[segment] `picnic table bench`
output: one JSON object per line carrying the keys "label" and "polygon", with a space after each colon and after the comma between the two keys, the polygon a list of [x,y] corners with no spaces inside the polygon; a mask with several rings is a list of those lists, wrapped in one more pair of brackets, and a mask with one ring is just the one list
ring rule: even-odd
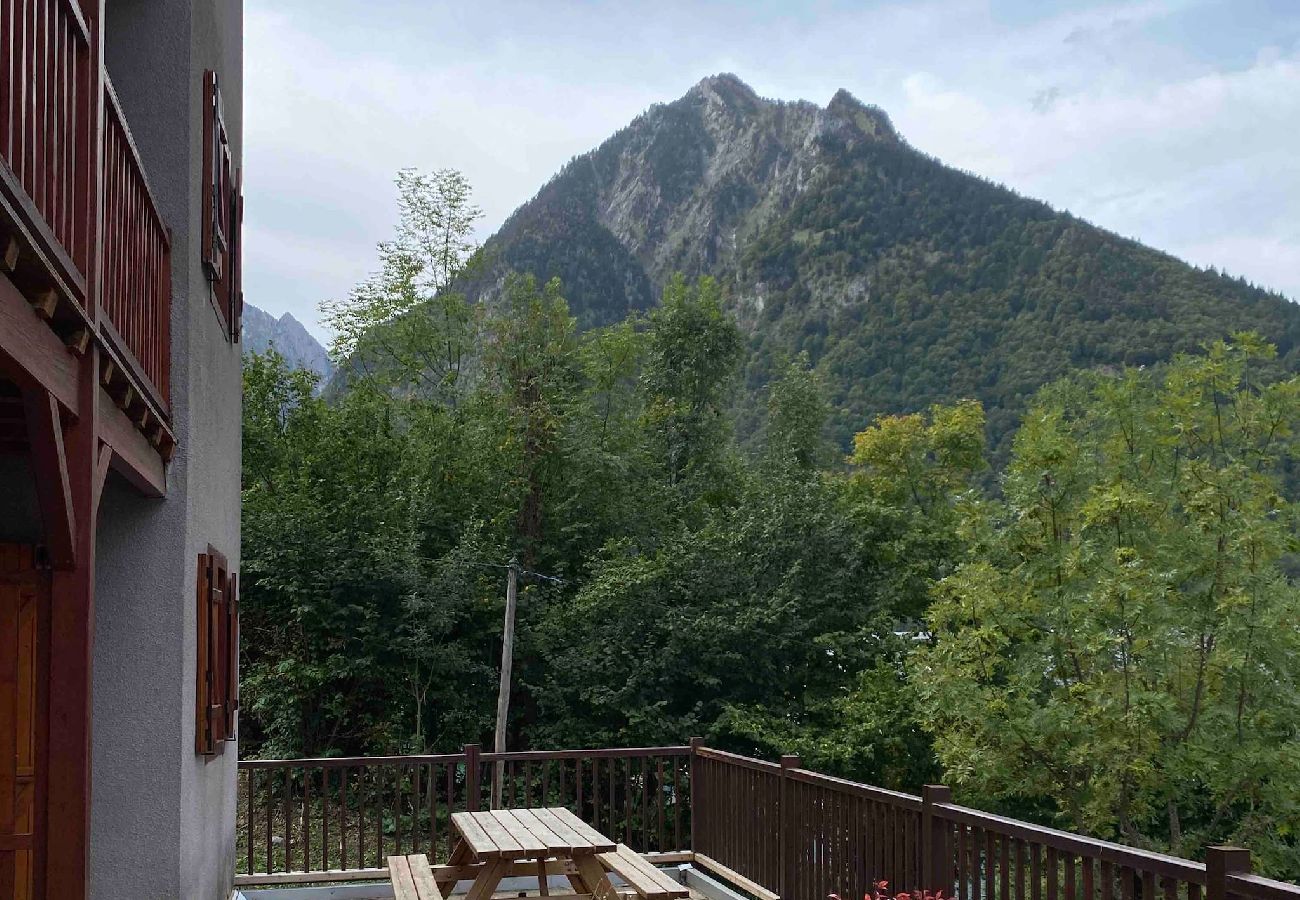
{"label": "picnic table bench", "polygon": [[[546,808],[460,812],[452,815],[452,826],[459,836],[447,865],[430,871],[436,896],[421,889],[409,857],[393,872],[393,883],[398,900],[443,900],[462,877],[474,876],[466,900],[490,900],[503,878],[510,874],[536,873],[541,896],[549,896],[548,874],[565,875],[575,893],[599,900],[612,900],[623,892],[614,885],[611,874],[618,877],[629,891],[642,900],[680,900],[690,893],[630,848],[605,837],[564,807]],[[408,872],[414,885],[405,895],[396,892],[399,877],[404,882]]]}

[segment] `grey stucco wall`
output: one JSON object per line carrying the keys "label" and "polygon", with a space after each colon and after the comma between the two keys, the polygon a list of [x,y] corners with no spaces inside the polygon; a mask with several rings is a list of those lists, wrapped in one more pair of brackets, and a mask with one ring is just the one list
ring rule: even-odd
{"label": "grey stucco wall", "polygon": [[195,754],[196,568],[198,555],[212,545],[228,557],[232,571],[239,570],[240,352],[223,335],[200,263],[202,144],[202,74],[208,67],[218,71],[236,164],[242,165],[242,0],[110,0],[106,40],[107,64],[164,220],[172,230],[172,423],[179,445],[168,471],[168,494],[164,500],[146,500],[116,482],[106,489],[99,520],[94,698],[91,897],[226,900],[230,894],[234,854],[236,748],[232,742],[217,758]]}

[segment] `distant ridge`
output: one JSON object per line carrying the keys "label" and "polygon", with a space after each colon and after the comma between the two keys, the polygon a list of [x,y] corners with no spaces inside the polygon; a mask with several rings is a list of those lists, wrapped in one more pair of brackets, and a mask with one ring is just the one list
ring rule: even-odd
{"label": "distant ridge", "polygon": [[284,357],[291,367],[308,369],[320,376],[322,386],[334,371],[326,350],[291,314],[285,313],[278,319],[250,303],[244,306],[242,344],[244,353],[264,353],[272,346]]}
{"label": "distant ridge", "polygon": [[826,105],[764,99],[733,74],[705,77],[678,100],[653,106],[594,150],[572,160],[486,242],[487,268],[463,286],[471,297],[491,301],[509,270],[561,277],[569,304],[582,327],[600,326],[653,306],[674,271],[720,278],[732,310],[748,333],[749,347],[737,417],[742,435],[757,433],[765,405],[765,385],[786,358],[805,351],[824,376],[831,393],[834,437],[843,445],[877,414],[909,411],[964,397],[978,397],[988,409],[991,439],[1002,447],[1033,391],[1073,369],[1155,363],[1242,329],[1257,331],[1280,348],[1281,364],[1295,370],[1300,347],[1300,309],[1280,295],[1181,261],[929,157],[908,145],[883,111],[840,89]]}

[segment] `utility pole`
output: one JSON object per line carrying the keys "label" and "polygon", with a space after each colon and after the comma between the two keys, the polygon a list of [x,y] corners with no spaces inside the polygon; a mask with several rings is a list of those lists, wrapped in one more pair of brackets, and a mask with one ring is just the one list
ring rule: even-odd
{"label": "utility pole", "polygon": [[[506,752],[505,735],[508,715],[512,673],[514,634],[517,603],[517,588],[518,568],[517,559],[512,556],[508,568],[507,592],[499,691],[497,706],[494,745],[494,753],[499,754]],[[503,759],[495,762],[492,789],[492,809],[500,808],[505,765]]]}

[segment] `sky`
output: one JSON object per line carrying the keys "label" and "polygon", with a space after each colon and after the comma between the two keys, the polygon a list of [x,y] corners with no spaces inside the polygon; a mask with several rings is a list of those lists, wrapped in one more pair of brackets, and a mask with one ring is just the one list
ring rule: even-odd
{"label": "sky", "polygon": [[1129,0],[1102,4],[1056,0],[861,2],[774,0],[731,2],[555,0],[245,0],[245,292],[247,301],[277,315],[290,312],[324,342],[317,304],[340,297],[376,266],[375,244],[390,236],[396,215],[393,176],[402,167],[459,169],[469,177],[484,213],[478,238],[485,239],[569,159],[594,147],[653,103],[671,102],[706,75],[732,71],[765,97],[826,103],[839,87],[885,109],[904,138],[920,150],[1199,265],[1214,266],[1300,301],[1300,0]]}

